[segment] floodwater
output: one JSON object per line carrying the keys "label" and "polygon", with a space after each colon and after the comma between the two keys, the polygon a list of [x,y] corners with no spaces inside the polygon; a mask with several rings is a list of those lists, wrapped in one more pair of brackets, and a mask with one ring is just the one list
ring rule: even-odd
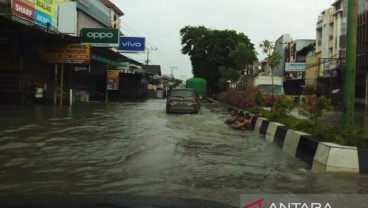
{"label": "floodwater", "polygon": [[263,137],[252,131],[239,131],[231,129],[222,122],[227,118],[224,107],[217,104],[203,104],[201,111],[198,115],[180,114],[165,114],[165,100],[148,100],[143,101],[120,103],[81,103],[71,107],[47,106],[0,106],[0,195],[29,194],[100,194],[115,193],[152,196],[168,196],[211,200],[239,206],[241,194],[256,193],[264,194],[281,193],[368,193],[368,176],[355,174],[312,173],[304,162],[288,155],[275,145],[266,141]]}

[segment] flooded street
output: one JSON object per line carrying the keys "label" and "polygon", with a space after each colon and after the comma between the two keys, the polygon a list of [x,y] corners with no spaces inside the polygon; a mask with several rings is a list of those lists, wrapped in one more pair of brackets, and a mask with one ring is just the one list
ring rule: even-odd
{"label": "flooded street", "polygon": [[122,193],[126,194],[206,199],[239,206],[241,194],[258,193],[368,193],[368,175],[316,173],[310,172],[306,163],[285,153],[275,145],[266,141],[259,134],[252,131],[238,131],[231,129],[222,122],[227,118],[224,107],[216,104],[203,104],[199,115],[177,114],[165,114],[165,100],[148,100],[140,102],[114,103],[84,103],[61,108],[57,106],[0,106],[0,194],[77,194]]}

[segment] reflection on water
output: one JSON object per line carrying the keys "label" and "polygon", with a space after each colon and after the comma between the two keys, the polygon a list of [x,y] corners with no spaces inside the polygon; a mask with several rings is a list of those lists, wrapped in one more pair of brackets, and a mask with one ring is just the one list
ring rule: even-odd
{"label": "reflection on water", "polygon": [[268,143],[254,131],[235,131],[223,123],[227,115],[222,107],[214,104],[205,104],[198,115],[176,114],[166,114],[164,110],[164,100],[150,100],[145,102],[129,103],[92,103],[78,104],[71,107],[37,106],[0,106],[1,117],[0,124],[0,194],[31,193],[126,193],[133,194],[200,198],[224,202],[237,206],[240,199],[240,194],[253,193],[368,193],[368,177],[364,175],[317,173],[311,173],[305,163],[284,153],[276,145]]}

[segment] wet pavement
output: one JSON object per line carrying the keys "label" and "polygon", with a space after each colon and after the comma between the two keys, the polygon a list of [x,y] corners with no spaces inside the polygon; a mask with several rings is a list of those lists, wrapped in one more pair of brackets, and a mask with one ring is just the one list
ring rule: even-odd
{"label": "wet pavement", "polygon": [[227,118],[224,107],[214,104],[204,104],[199,115],[177,114],[165,114],[165,100],[148,100],[139,102],[115,103],[87,103],[77,104],[71,107],[46,106],[0,106],[0,195],[27,194],[94,194],[119,193],[152,196],[169,196],[213,200],[239,206],[240,194],[256,193],[368,193],[368,175],[321,173],[312,173],[304,162],[288,155],[275,145],[266,141],[258,134],[252,131],[237,131],[229,128],[222,122]]}

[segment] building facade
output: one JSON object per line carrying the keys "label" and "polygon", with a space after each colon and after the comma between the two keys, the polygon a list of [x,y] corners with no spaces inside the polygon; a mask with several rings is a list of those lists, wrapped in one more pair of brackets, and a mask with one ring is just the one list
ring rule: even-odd
{"label": "building facade", "polygon": [[73,1],[65,0],[42,1],[42,7],[34,1],[24,0],[0,0],[0,26],[1,30],[0,37],[0,104],[20,104],[40,102],[67,104],[80,101],[97,100],[107,100],[109,93],[107,86],[107,75],[109,70],[117,70],[122,64],[127,62],[139,67],[141,63],[131,60],[111,48],[114,46],[96,45],[84,41],[81,33],[82,29],[90,28],[95,29],[116,29],[118,37],[120,33],[120,18],[124,13],[109,1],[89,0],[77,0]]}
{"label": "building facade", "polygon": [[277,68],[273,69],[273,75],[277,76],[284,77],[285,64],[288,60],[289,55],[286,53],[289,51],[291,51],[287,49],[291,46],[289,44],[291,40],[291,38],[289,34],[284,34],[276,40],[275,44],[275,48],[274,50],[280,54],[282,58]]}
{"label": "building facade", "polygon": [[356,75],[356,98],[358,103],[367,107],[368,105],[368,0],[360,0],[359,9],[358,27],[357,48],[357,63],[356,68],[357,66]]}
{"label": "building facade", "polygon": [[124,16],[124,13],[114,4],[109,0],[100,0],[106,7],[110,9],[110,19],[111,25],[110,25],[112,28],[121,29],[121,17]]}

